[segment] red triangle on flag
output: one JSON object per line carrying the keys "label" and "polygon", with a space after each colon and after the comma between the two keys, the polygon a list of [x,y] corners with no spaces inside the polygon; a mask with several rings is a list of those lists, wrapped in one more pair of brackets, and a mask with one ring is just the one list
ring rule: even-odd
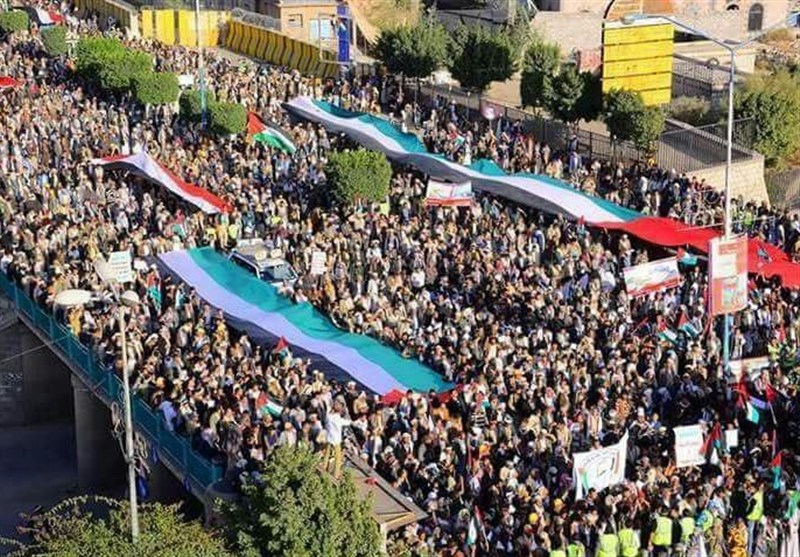
{"label": "red triangle on flag", "polygon": [[287,340],[282,336],[281,336],[273,350],[273,353],[279,353],[289,348],[289,344]]}
{"label": "red triangle on flag", "polygon": [[771,465],[774,469],[775,467],[780,468],[782,467],[782,451],[779,451],[773,459],[772,458]]}

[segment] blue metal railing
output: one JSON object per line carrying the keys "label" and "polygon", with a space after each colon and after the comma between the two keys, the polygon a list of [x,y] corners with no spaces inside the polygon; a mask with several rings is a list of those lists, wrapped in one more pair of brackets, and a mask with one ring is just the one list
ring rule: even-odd
{"label": "blue metal railing", "polygon": [[[98,361],[87,347],[80,343],[68,328],[60,324],[48,313],[36,305],[32,299],[2,273],[0,273],[0,289],[15,305],[18,311],[23,314],[63,353],[86,380],[110,400],[118,400],[122,385],[121,379],[111,370]],[[173,463],[181,468],[180,472],[189,477],[205,488],[221,478],[223,473],[222,466],[202,456],[193,449],[189,440],[167,429],[164,420],[141,398],[134,394],[132,406],[134,426],[144,434],[161,455],[166,455]]]}

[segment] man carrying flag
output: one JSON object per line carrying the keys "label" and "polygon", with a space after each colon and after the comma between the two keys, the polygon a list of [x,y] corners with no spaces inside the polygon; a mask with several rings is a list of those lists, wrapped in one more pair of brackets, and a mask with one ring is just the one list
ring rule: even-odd
{"label": "man carrying flag", "polygon": [[255,141],[293,155],[297,149],[291,139],[276,126],[269,126],[262,121],[257,114],[253,112],[249,112],[248,117],[248,136]]}

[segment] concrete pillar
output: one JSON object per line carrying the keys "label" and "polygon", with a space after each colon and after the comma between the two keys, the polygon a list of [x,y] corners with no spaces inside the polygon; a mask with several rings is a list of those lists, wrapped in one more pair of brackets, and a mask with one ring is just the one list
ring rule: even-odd
{"label": "concrete pillar", "polygon": [[39,337],[24,325],[18,324],[19,329],[21,354],[17,362],[22,371],[23,383],[25,423],[30,424],[67,420],[72,418],[70,379],[71,373],[68,367],[43,343]]}
{"label": "concrete pillar", "polygon": [[112,435],[110,410],[76,377],[72,376],[74,407],[78,484],[80,489],[97,489],[125,483],[125,469],[123,456],[118,442]]}

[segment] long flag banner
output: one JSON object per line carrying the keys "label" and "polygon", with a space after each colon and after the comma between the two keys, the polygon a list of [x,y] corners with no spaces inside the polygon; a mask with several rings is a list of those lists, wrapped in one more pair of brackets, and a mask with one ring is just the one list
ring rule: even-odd
{"label": "long flag banner", "polygon": [[113,169],[124,169],[160,185],[184,200],[194,205],[208,215],[227,211],[227,205],[223,200],[207,190],[198,186],[185,182],[145,152],[141,152],[131,155],[121,155],[108,157],[100,159],[94,159],[91,163]]}
{"label": "long flag banner", "polygon": [[472,186],[470,182],[466,182],[458,184],[452,184],[429,179],[427,186],[425,202],[426,206],[453,206],[457,207],[464,206],[469,207],[473,201]]}
{"label": "long flag banner", "polygon": [[289,137],[276,126],[267,125],[256,113],[250,112],[248,116],[248,122],[247,135],[253,140],[283,151],[292,154],[296,151],[296,147]]}
{"label": "long flag banner", "polygon": [[[566,182],[545,176],[526,173],[508,174],[490,160],[477,160],[467,167],[438,155],[429,153],[418,137],[409,133],[404,133],[387,121],[377,116],[343,110],[328,103],[305,97],[298,97],[283,104],[287,110],[304,119],[321,124],[337,133],[343,133],[366,148],[382,152],[399,163],[412,166],[436,179],[456,183],[470,180],[475,191],[489,193],[547,213],[556,214],[597,227],[624,231],[652,244],[667,247],[690,247],[702,254],[707,254],[709,240],[720,235],[718,231],[692,227],[674,219],[647,216],[598,197],[589,195],[576,189]],[[778,276],[786,287],[800,288],[800,264],[793,263],[782,250],[759,239],[750,239],[748,243],[748,272],[769,277]]]}
{"label": "long flag banner", "polygon": [[371,392],[382,395],[393,390],[448,391],[453,387],[433,370],[421,364],[418,360],[405,358],[397,351],[368,336],[349,333],[336,328],[330,320],[308,303],[296,304],[279,293],[275,287],[260,280],[211,248],[201,248],[192,250],[168,252],[159,256],[159,261],[165,270],[192,287],[209,305],[222,310],[231,326],[246,333],[257,342],[274,344],[282,337],[291,347],[293,354],[310,359],[315,367],[337,381],[354,380]]}
{"label": "long flag banner", "polygon": [[622,439],[616,444],[587,452],[573,454],[573,476],[576,492],[576,500],[581,500],[591,488],[599,491],[622,482],[625,476],[628,434],[626,433]]}
{"label": "long flag banner", "polygon": [[623,271],[627,294],[636,297],[678,286],[681,282],[681,276],[678,267],[677,258],[672,257],[625,268]]}

